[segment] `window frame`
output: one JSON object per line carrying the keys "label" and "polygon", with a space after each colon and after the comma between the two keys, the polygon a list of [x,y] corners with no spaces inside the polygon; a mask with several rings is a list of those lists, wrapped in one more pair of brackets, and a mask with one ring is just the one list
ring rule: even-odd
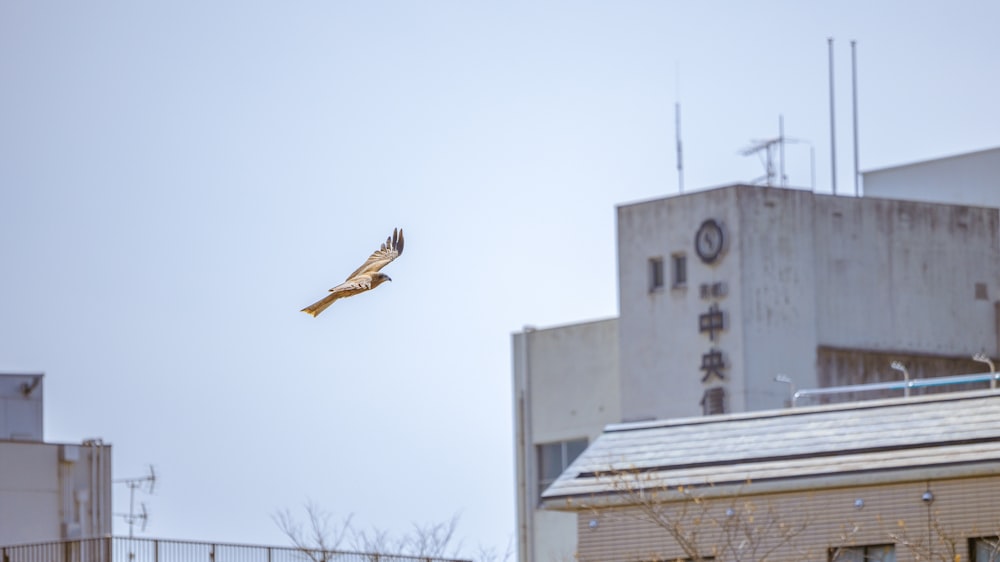
{"label": "window frame", "polygon": [[[1000,562],[1000,535],[984,536],[968,538],[968,554],[970,562]],[[989,559],[981,559],[977,556],[978,546],[981,543],[985,543],[992,549],[992,553]]]}
{"label": "window frame", "polygon": [[648,292],[652,294],[662,292],[665,286],[665,266],[663,257],[659,256],[648,257],[647,266],[647,270]]}
{"label": "window frame", "polygon": [[687,257],[684,252],[676,252],[671,254],[670,267],[671,265],[671,289],[683,289],[687,287],[688,278]]}
{"label": "window frame", "polygon": [[[896,562],[896,545],[892,543],[881,543],[879,544],[853,545],[848,545],[837,547],[833,547],[828,550],[827,562],[832,562],[853,560],[841,556],[841,553],[848,551],[856,552],[860,551],[862,561],[867,562]],[[892,556],[889,561],[885,557],[879,558],[872,558],[868,552],[875,549],[884,549],[892,552]]]}
{"label": "window frame", "polygon": [[[535,444],[535,451],[537,460],[536,464],[537,490],[537,500],[540,501],[542,494],[548,486],[552,484],[558,477],[589,445],[589,440],[587,437]],[[543,460],[547,456],[544,454],[543,447],[559,446],[559,453],[561,466],[555,476],[550,479],[545,477],[545,466],[543,466]],[[571,454],[570,448],[573,446],[580,446],[579,450],[570,458]]]}

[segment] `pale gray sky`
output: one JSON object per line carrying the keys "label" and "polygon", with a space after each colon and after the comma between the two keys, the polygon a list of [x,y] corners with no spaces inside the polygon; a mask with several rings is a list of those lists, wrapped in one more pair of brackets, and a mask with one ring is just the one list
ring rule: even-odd
{"label": "pale gray sky", "polygon": [[[152,515],[146,536],[284,544],[269,514],[310,498],[339,517],[354,512],[359,525],[399,530],[462,513],[458,532],[469,545],[505,545],[515,527],[509,335],[526,324],[544,326],[616,315],[614,204],[676,193],[673,104],[679,92],[683,108],[686,186],[691,189],[749,180],[763,173],[759,161],[737,155],[752,140],[776,135],[778,115],[784,114],[786,134],[814,143],[818,191],[830,191],[827,37],[836,37],[839,189],[851,191],[850,39],[858,40],[862,169],[873,168],[1000,145],[999,3],[991,2],[687,2],[655,1],[89,2],[8,0],[0,12],[0,371],[45,371],[45,436],[56,443],[100,436],[114,445],[114,477],[138,476],[153,462],[163,477],[156,495],[145,499]],[[407,231],[406,253],[386,269],[395,282],[333,306],[316,320],[298,311],[352,271],[398,225]],[[790,183],[809,187],[809,150],[803,145],[788,148]],[[116,489],[118,511],[127,509],[127,489]]]}

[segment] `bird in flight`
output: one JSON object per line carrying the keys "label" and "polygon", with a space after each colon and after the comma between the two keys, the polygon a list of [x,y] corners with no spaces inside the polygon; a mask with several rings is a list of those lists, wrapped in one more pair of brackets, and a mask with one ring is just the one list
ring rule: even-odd
{"label": "bird in flight", "polygon": [[394,229],[393,235],[386,240],[379,249],[372,253],[367,260],[342,283],[332,288],[327,296],[301,310],[315,317],[338,299],[347,297],[373,289],[386,281],[392,281],[389,276],[379,271],[403,253],[404,244],[403,229]]}

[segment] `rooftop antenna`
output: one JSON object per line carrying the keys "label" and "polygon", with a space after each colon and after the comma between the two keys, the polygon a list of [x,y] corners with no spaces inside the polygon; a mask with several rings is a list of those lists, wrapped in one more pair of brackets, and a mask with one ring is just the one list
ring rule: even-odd
{"label": "rooftop antenna", "polygon": [[145,487],[145,492],[149,494],[153,494],[157,477],[153,465],[148,465],[149,474],[142,477],[117,479],[112,482],[117,483],[123,483],[129,488],[130,496],[129,512],[127,514],[123,513],[114,514],[123,518],[127,523],[129,527],[129,538],[133,538],[133,529],[135,524],[141,522],[140,532],[144,532],[149,517],[148,512],[144,503],[140,503],[140,513],[136,513],[135,508],[135,493],[137,489],[141,489]]}
{"label": "rooftop antenna", "polygon": [[[751,181],[751,183],[757,184],[762,182],[769,187],[774,185],[775,172],[774,165],[774,148],[783,143],[783,135],[781,131],[783,128],[783,119],[779,118],[779,136],[775,138],[751,141],[751,145],[739,152],[744,156],[749,156],[760,153],[762,154],[761,159],[765,169],[765,174]],[[782,163],[781,168],[785,168]]]}
{"label": "rooftop antenna", "polygon": [[[765,186],[774,186],[776,176],[779,185],[785,188],[788,184],[788,177],[785,171],[785,143],[804,143],[810,145],[810,167],[814,185],[814,160],[812,156],[812,144],[802,139],[789,138],[784,135],[784,128],[783,115],[779,115],[779,135],[775,138],[751,141],[751,145],[740,151],[740,155],[747,156],[760,153],[762,162],[765,168],[765,174],[750,182],[756,184],[763,182]],[[778,172],[775,171],[775,151],[776,147],[778,151]]]}
{"label": "rooftop antenna", "polygon": [[779,179],[782,187],[787,187],[787,176],[785,172],[785,142],[783,119],[783,115],[779,115],[779,153],[780,172]]}
{"label": "rooftop antenna", "polygon": [[856,198],[860,196],[860,181],[861,177],[859,169],[859,151],[858,128],[858,114],[857,83],[856,40],[851,40],[852,70],[853,133],[854,155],[854,185]]}
{"label": "rooftop antenna", "polygon": [[834,66],[833,43],[834,40],[831,36],[828,40],[829,68],[829,79],[830,125],[831,149],[831,165],[832,187],[832,192],[835,196],[837,192],[836,165],[836,151],[835,128],[834,89]]}
{"label": "rooftop antenna", "polygon": [[679,67],[675,61],[675,123],[676,145],[676,154],[678,178],[678,189],[679,193],[684,193],[683,158],[683,154],[681,136],[681,114],[679,98]]}

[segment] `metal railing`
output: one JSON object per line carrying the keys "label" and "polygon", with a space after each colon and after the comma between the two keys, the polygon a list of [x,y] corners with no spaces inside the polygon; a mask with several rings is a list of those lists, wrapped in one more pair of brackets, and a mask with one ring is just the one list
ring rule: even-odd
{"label": "metal railing", "polygon": [[67,540],[8,546],[0,546],[0,562],[469,562],[460,560],[379,553],[307,550],[289,547],[139,538],[113,537]]}
{"label": "metal railing", "polygon": [[996,390],[998,381],[1000,381],[1000,372],[985,373],[918,379],[909,379],[908,374],[905,380],[879,383],[873,383],[799,390],[792,393],[791,406],[796,406],[799,399],[804,397],[867,391],[890,390],[903,390],[908,398],[909,390],[913,388],[927,388],[962,384],[989,383],[991,389]]}

